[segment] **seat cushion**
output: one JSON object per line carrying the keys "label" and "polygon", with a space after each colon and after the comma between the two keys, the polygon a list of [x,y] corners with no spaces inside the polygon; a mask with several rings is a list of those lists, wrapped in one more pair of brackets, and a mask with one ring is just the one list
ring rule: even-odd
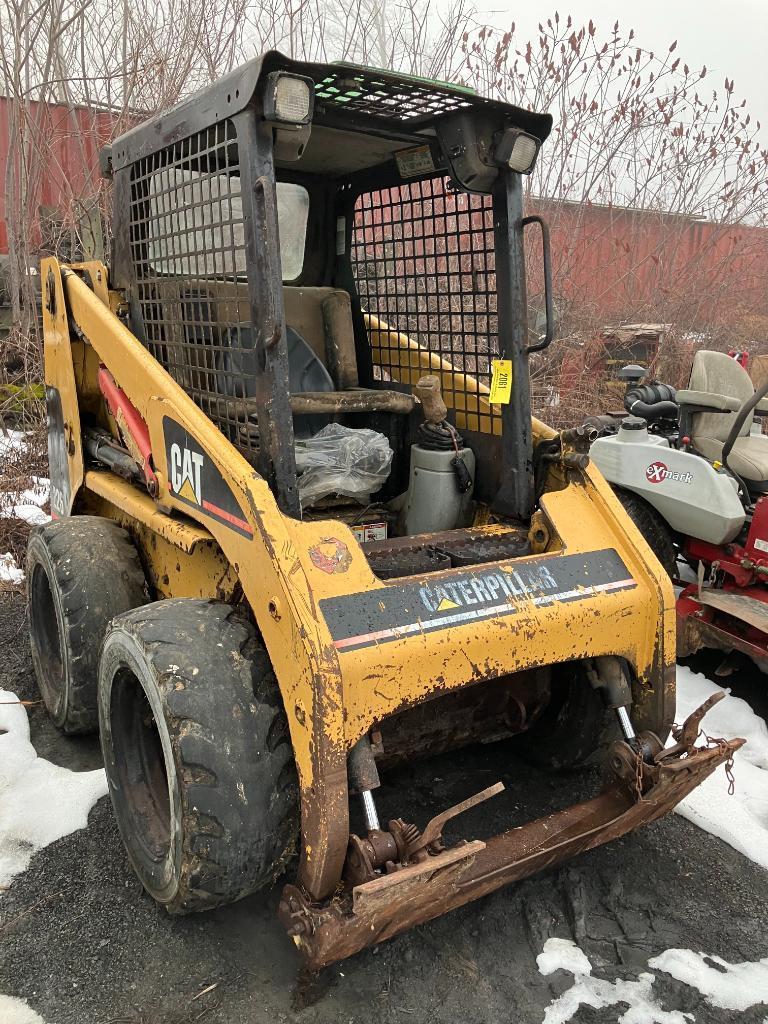
{"label": "seat cushion", "polygon": [[[718,394],[738,400],[739,406],[753,396],[754,390],[750,377],[740,364],[725,353],[705,350],[698,350],[694,357],[689,386],[689,390]],[[728,437],[737,413],[695,413],[692,418],[691,436],[696,448],[703,451],[702,443],[707,439],[723,444]],[[740,435],[749,435],[753,419],[749,416],[740,430]]]}
{"label": "seat cushion", "polygon": [[[734,472],[747,481],[768,481],[768,436],[760,435],[740,436],[736,441],[728,458],[728,465]],[[711,438],[697,437],[695,443],[696,448],[710,461],[721,460],[723,443]]]}

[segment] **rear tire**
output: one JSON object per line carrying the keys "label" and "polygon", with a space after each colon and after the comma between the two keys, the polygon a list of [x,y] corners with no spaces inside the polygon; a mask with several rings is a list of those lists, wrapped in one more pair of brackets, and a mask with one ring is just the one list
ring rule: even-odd
{"label": "rear tire", "polygon": [[41,696],[55,725],[67,734],[94,731],[98,727],[97,680],[100,647],[106,628],[113,617],[145,603],[148,597],[144,573],[136,550],[128,533],[113,521],[99,517],[77,516],[55,521],[34,529],[30,536],[26,563],[32,660]]}
{"label": "rear tire", "polygon": [[99,677],[99,705],[103,757],[115,816],[131,862],[147,893],[173,913],[205,910],[241,898],[273,882],[292,855],[298,833],[298,788],[291,741],[279,689],[268,657],[251,624],[226,604],[203,600],[166,599],[115,619],[104,642]]}
{"label": "rear tire", "polygon": [[668,575],[672,578],[677,574],[677,553],[672,532],[662,517],[645,501],[633,493],[617,489],[616,494],[630,517],[642,535]]}
{"label": "rear tire", "polygon": [[620,735],[613,714],[607,710],[600,692],[591,685],[582,664],[578,662],[552,666],[553,673],[550,702],[528,730],[513,739],[514,749],[523,759],[538,767],[554,771],[565,771],[600,763],[609,744]]}

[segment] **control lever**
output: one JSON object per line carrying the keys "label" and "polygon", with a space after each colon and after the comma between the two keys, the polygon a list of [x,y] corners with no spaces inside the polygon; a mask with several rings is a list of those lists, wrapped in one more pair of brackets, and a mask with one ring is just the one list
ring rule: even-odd
{"label": "control lever", "polygon": [[712,694],[700,707],[690,714],[681,726],[673,726],[672,735],[675,740],[675,744],[662,750],[655,759],[657,763],[676,757],[684,753],[690,754],[698,737],[702,720],[709,710],[727,695],[725,691],[720,691]]}
{"label": "control lever", "polygon": [[506,787],[500,781],[495,784],[457,804],[452,806],[430,820],[422,833],[414,838],[407,846],[407,856],[410,860],[415,854],[441,838],[443,828],[448,821],[503,791]]}

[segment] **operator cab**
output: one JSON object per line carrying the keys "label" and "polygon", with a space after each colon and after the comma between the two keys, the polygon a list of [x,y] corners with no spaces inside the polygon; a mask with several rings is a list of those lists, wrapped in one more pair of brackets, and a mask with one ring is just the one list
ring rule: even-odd
{"label": "operator cab", "polygon": [[[269,483],[283,512],[298,517],[343,519],[363,541],[387,542],[379,573],[399,574],[410,558],[417,571],[457,564],[482,542],[481,532],[468,530],[479,502],[499,521],[509,524],[510,549],[492,557],[522,553],[535,503],[527,355],[551,341],[552,326],[545,225],[544,292],[548,332],[539,344],[529,338],[523,244],[522,209],[522,175],[531,172],[552,118],[480,97],[470,89],[352,65],[297,63],[273,52],[251,62],[190,100],[117,140],[110,155],[116,221],[131,228],[117,233],[112,284],[127,294],[132,331]],[[418,542],[391,556],[391,538],[456,531],[443,546]],[[493,364],[500,359],[508,380],[499,401],[490,402]]]}

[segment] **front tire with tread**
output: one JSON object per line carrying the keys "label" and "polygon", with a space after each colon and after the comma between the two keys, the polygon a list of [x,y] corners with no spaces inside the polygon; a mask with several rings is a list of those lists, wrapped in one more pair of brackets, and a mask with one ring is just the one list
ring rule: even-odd
{"label": "front tire with tread", "polygon": [[542,769],[555,772],[574,770],[601,763],[610,743],[619,736],[613,715],[607,711],[600,692],[591,686],[582,663],[566,663],[553,667],[552,689],[549,704],[528,730],[513,738],[514,750],[526,761]]}
{"label": "front tire with tread", "polygon": [[132,865],[148,893],[172,914],[203,910],[237,900],[273,882],[293,854],[299,825],[298,786],[292,748],[279,688],[267,653],[250,622],[228,604],[198,599],[167,599],[115,619],[104,642],[99,678],[99,706],[103,755],[115,816]]}
{"label": "front tire with tread", "polygon": [[622,490],[616,490],[617,496],[635,525],[670,578],[674,578],[677,572],[677,554],[672,532],[660,514],[643,499],[634,493]]}

